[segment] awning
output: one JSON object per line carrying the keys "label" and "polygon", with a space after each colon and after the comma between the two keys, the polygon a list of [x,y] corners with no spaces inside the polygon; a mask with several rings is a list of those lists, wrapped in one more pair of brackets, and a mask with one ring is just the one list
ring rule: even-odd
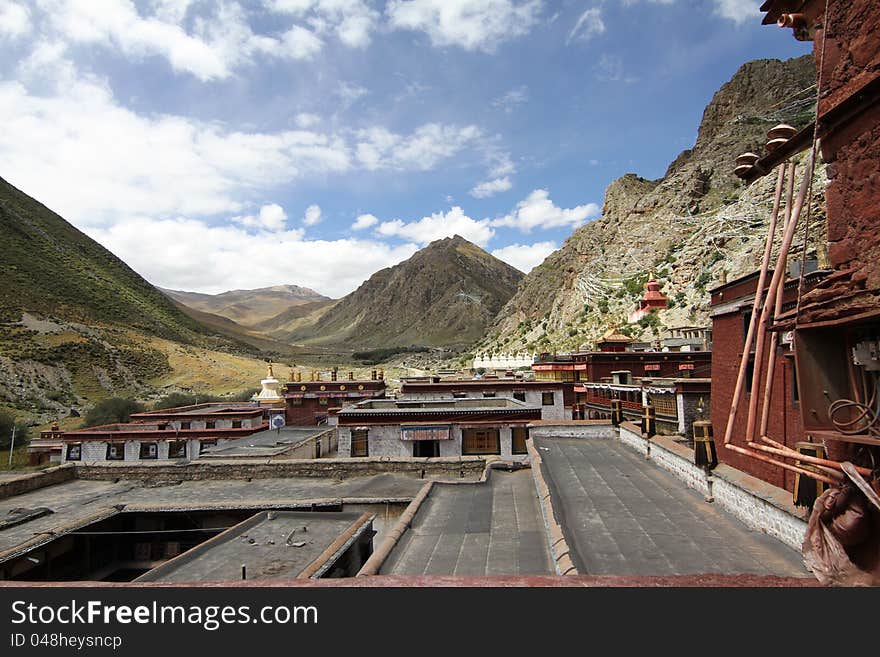
{"label": "awning", "polygon": [[408,441],[433,440],[452,440],[451,427],[447,425],[442,426],[431,426],[401,427],[401,440]]}

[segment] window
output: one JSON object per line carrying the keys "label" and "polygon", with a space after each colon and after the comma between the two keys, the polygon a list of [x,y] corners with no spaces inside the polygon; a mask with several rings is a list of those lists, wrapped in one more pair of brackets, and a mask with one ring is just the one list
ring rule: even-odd
{"label": "window", "polygon": [[158,444],[154,442],[144,442],[140,444],[140,459],[158,459]]}
{"label": "window", "polygon": [[319,397],[318,400],[319,405],[326,406],[328,405],[329,399],[328,397]]}
{"label": "window", "polygon": [[517,391],[513,393],[513,397],[514,399],[519,401],[524,402],[526,401],[526,393],[522,391]]}
{"label": "window", "polygon": [[199,446],[199,454],[205,453],[206,449],[211,447],[216,446],[217,442],[216,440],[201,440]]}
{"label": "window", "polygon": [[215,421],[213,420],[207,420],[206,423],[206,429],[214,429],[215,427]]}
{"label": "window", "polygon": [[232,423],[232,428],[242,428],[242,421],[240,420],[233,420]]}
{"label": "window", "polygon": [[474,429],[462,429],[462,455],[469,455],[494,454],[500,455],[500,433],[498,429]]}
{"label": "window", "polygon": [[528,428],[524,426],[516,426],[512,428],[512,435],[511,450],[512,454],[523,454],[527,453],[526,442],[528,435]]}
{"label": "window", "polygon": [[173,441],[169,442],[169,458],[186,458],[187,454],[187,445],[186,441]]}
{"label": "window", "polygon": [[542,406],[550,406],[554,405],[554,392],[543,392],[542,395]]}
{"label": "window", "polygon": [[368,439],[368,429],[353,429],[351,432],[351,438],[350,457],[367,457],[369,454]]}
{"label": "window", "polygon": [[465,398],[467,397],[466,393],[462,392],[454,392],[453,394],[453,398],[459,398],[457,399]]}
{"label": "window", "polygon": [[752,385],[754,373],[754,361],[749,361],[747,365],[745,385],[745,389],[747,393],[751,393],[752,389]]}
{"label": "window", "polygon": [[794,402],[799,402],[799,395],[796,364],[793,358],[790,360],[791,372],[791,378],[792,400]]}
{"label": "window", "polygon": [[191,422],[187,421],[180,423],[180,429],[183,430],[187,430],[191,429]]}
{"label": "window", "polygon": [[75,444],[69,444],[67,447],[67,453],[66,460],[77,461],[81,459],[82,447],[83,446],[79,443]]}
{"label": "window", "polygon": [[299,397],[288,398],[288,404],[292,406],[302,406],[303,404],[303,398]]}
{"label": "window", "polygon": [[108,443],[106,451],[106,460],[124,460],[124,444],[120,443]]}
{"label": "window", "polygon": [[481,395],[485,398],[493,398],[497,395],[495,391],[484,391]]}

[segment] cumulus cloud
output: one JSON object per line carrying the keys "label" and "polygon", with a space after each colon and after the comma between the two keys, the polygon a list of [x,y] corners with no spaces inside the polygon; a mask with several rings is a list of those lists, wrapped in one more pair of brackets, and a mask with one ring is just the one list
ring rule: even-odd
{"label": "cumulus cloud", "polygon": [[606,31],[606,27],[602,17],[602,12],[600,8],[594,7],[583,12],[569,34],[567,40],[567,44],[574,40],[588,41],[594,36],[602,34]]}
{"label": "cumulus cloud", "polygon": [[491,251],[492,255],[525,273],[530,272],[534,267],[543,262],[548,255],[557,249],[556,243],[549,241],[545,241],[532,244],[512,244],[508,246]]}
{"label": "cumulus cloud", "polygon": [[29,12],[27,8],[9,0],[0,0],[0,35],[4,35],[12,38],[21,37],[30,33],[32,29]]}
{"label": "cumulus cloud", "polygon": [[488,198],[498,193],[510,190],[513,187],[509,177],[504,177],[482,182],[471,189],[470,194],[477,198]]}
{"label": "cumulus cloud", "polygon": [[232,221],[243,226],[261,229],[269,231],[277,231],[282,230],[286,223],[287,219],[286,213],[280,205],[274,203],[262,206],[256,216],[252,215],[233,217]]}
{"label": "cumulus cloud", "polygon": [[[0,161],[16,163],[4,176],[80,226],[105,223],[125,214],[148,214],[155,217],[217,215],[246,216],[257,199],[276,186],[312,176],[344,173],[356,169],[428,170],[466,148],[475,147],[476,128],[428,124],[410,134],[396,134],[379,127],[367,132],[383,135],[376,144],[367,139],[371,157],[364,157],[364,136],[346,132],[341,134],[307,130],[287,130],[276,132],[250,132],[234,130],[218,122],[207,123],[186,117],[162,114],[143,116],[120,105],[106,82],[94,77],[79,77],[70,62],[63,59],[64,47],[45,43],[22,63],[22,81],[0,82]],[[41,93],[30,91],[28,77],[34,77]],[[45,93],[46,81],[53,89]]]}
{"label": "cumulus cloud", "polygon": [[731,20],[738,24],[757,17],[761,15],[759,8],[761,4],[759,0],[714,0],[716,7],[716,13],[724,18]]}
{"label": "cumulus cloud", "polygon": [[354,230],[363,230],[379,223],[379,219],[375,216],[371,214],[360,214],[350,228]]}
{"label": "cumulus cloud", "polygon": [[308,129],[315,126],[321,122],[321,117],[312,113],[299,113],[293,119],[298,128]]}
{"label": "cumulus cloud", "polygon": [[334,240],[304,240],[301,230],[253,233],[233,225],[215,226],[200,220],[181,218],[157,220],[144,217],[129,217],[111,226],[89,228],[86,232],[121,258],[135,270],[155,285],[207,293],[216,293],[231,289],[252,289],[279,284],[279,268],[295,262],[298,266],[288,274],[297,276],[295,282],[334,297],[340,297],[352,291],[374,272],[405,260],[418,249],[409,243],[394,247],[378,241],[350,239]]}
{"label": "cumulus cloud", "polygon": [[384,128],[374,128],[362,130],[357,133],[358,141],[355,152],[358,162],[368,170],[388,169],[428,170],[433,168],[442,160],[452,157],[470,145],[474,145],[483,133],[475,126],[460,126],[429,123],[415,130],[411,135],[405,136],[393,133]]}
{"label": "cumulus cloud", "polygon": [[316,204],[312,204],[306,209],[303,221],[303,224],[307,226],[313,226],[319,223],[322,219],[322,212],[320,207]]}
{"label": "cumulus cloud", "polygon": [[343,44],[355,48],[363,48],[370,44],[372,32],[376,29],[379,13],[363,0],[273,0],[269,6],[276,12],[290,14],[298,18],[305,19],[311,28],[322,34],[335,34]]}
{"label": "cumulus cloud", "polygon": [[529,232],[535,228],[545,229],[565,226],[576,227],[581,225],[589,218],[594,218],[599,215],[600,209],[596,203],[590,203],[572,208],[564,209],[556,206],[549,197],[549,192],[545,189],[534,190],[526,199],[518,203],[514,211],[503,217],[491,221],[491,225],[497,227],[503,226],[516,228],[524,232]]}
{"label": "cumulus cloud", "polygon": [[439,212],[416,221],[406,222],[399,219],[383,222],[378,227],[376,231],[380,235],[388,237],[395,236],[423,245],[435,240],[458,235],[481,246],[485,246],[495,234],[488,220],[475,220],[465,214],[459,206],[455,206],[445,213]]}
{"label": "cumulus cloud", "polygon": [[[205,4],[182,0],[157,0],[137,4],[131,0],[118,0],[99,2],[76,0],[40,0],[35,7],[41,16],[34,20],[43,26],[47,37],[73,44],[113,50],[130,59],[158,56],[164,58],[176,72],[190,74],[204,81],[225,78],[261,57],[289,60],[309,60],[321,52],[328,38],[336,38],[346,47],[361,48],[368,46],[380,14],[363,0],[275,1],[266,7],[254,8],[233,1]],[[18,34],[29,29],[28,13],[19,5],[0,0],[0,33]],[[251,15],[263,12],[266,8],[277,16],[282,28],[274,31],[255,31]]]}
{"label": "cumulus cloud", "polygon": [[527,34],[538,21],[542,3],[537,0],[391,0],[385,9],[392,28],[425,32],[435,46],[457,46],[467,50],[481,50],[492,53],[502,42]]}

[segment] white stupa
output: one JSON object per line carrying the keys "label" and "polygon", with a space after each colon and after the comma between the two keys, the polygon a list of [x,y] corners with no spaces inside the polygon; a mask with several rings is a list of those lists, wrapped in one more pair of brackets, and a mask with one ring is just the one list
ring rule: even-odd
{"label": "white stupa", "polygon": [[272,363],[270,361],[268,368],[267,377],[261,381],[261,391],[256,397],[257,401],[262,405],[276,405],[280,403],[284,404],[284,399],[278,392],[279,381],[274,376]]}

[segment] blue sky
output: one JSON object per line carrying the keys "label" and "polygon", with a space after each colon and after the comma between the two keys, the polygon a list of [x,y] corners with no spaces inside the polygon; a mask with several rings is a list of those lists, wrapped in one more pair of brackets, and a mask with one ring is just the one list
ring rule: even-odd
{"label": "blue sky", "polygon": [[810,50],[773,27],[760,26],[759,0],[374,0],[282,0],[209,2],[188,0],[0,0],[0,175],[56,211],[118,255],[151,282],[164,287],[211,292],[295,282],[335,297],[348,293],[375,271],[403,260],[432,239],[459,233],[526,272],[580,226],[599,215],[605,187],[624,172],[657,179],[679,151],[692,146],[705,104],[742,63],[760,57],[790,58]]}

